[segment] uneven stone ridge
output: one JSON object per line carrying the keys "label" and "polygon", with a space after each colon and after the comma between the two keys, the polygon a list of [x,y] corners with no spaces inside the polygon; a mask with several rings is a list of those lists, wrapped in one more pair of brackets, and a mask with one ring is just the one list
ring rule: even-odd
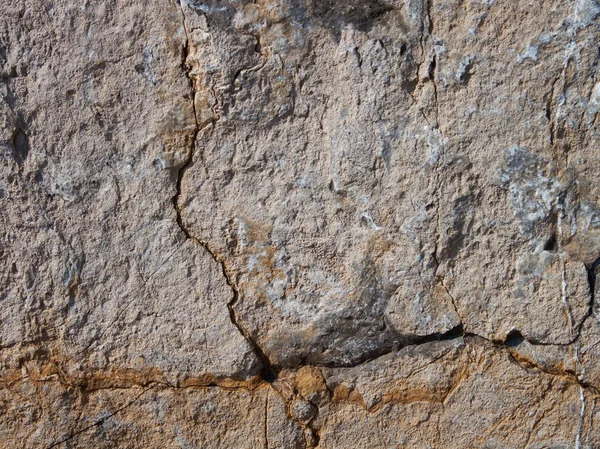
{"label": "uneven stone ridge", "polygon": [[600,448],[600,257],[600,6],[596,0],[64,0],[1,0],[0,15],[0,448],[577,448]]}

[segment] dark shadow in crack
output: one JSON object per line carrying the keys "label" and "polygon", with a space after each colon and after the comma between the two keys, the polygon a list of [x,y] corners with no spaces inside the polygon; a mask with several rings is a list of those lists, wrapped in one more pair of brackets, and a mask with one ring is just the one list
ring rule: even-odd
{"label": "dark shadow in crack", "polygon": [[370,32],[376,21],[386,13],[394,9],[391,5],[379,0],[370,1],[358,0],[308,0],[307,4],[309,16],[314,22],[319,24],[332,33],[336,40],[339,41],[343,29],[350,28],[363,32]]}

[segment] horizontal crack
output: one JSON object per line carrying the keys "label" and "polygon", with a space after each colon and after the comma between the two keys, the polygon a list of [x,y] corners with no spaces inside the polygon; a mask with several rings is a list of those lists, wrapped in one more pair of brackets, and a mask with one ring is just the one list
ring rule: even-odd
{"label": "horizontal crack", "polygon": [[302,367],[338,368],[354,368],[374,361],[385,356],[398,351],[406,347],[417,346],[428,343],[438,341],[450,341],[463,336],[464,334],[463,324],[461,323],[446,332],[440,333],[434,333],[422,336],[398,336],[405,342],[401,345],[387,347],[368,356],[360,359],[353,363],[323,363],[301,364],[296,367],[298,369]]}
{"label": "horizontal crack", "polygon": [[[253,391],[273,383],[263,379],[256,382],[249,381],[243,382],[233,378],[224,377],[216,381],[196,384],[192,383],[179,386],[158,380],[143,381],[129,380],[125,386],[100,386],[89,388],[84,380],[79,379],[71,381],[65,376],[55,373],[44,378],[35,378],[27,376],[10,379],[0,379],[0,389],[7,388],[24,381],[30,381],[34,383],[58,383],[67,388],[76,388],[82,391],[91,392],[101,390],[125,390],[135,388],[155,388],[159,387],[176,390],[217,388],[226,391],[234,391],[238,390]],[[524,369],[528,370],[535,369],[554,377],[563,377],[577,384],[583,388],[591,390],[600,396],[600,388],[578,378],[576,374],[567,370],[558,372],[549,371],[533,361],[522,356],[510,346],[502,342],[494,341],[473,333],[465,333],[453,336],[449,332],[436,338],[428,336],[413,344],[404,346],[404,348],[414,347],[435,341],[450,341],[454,339],[464,339],[465,343],[472,346],[486,347],[484,343],[476,343],[478,339],[505,353],[516,363]],[[350,369],[361,365],[328,367],[312,364],[285,369],[287,373],[293,373],[305,367]],[[377,358],[362,362],[364,364],[374,362]],[[392,353],[390,350],[387,354],[383,354],[379,357]],[[226,384],[231,381],[231,385]]]}
{"label": "horizontal crack", "polygon": [[[199,390],[211,388],[216,388],[227,391],[243,390],[248,391],[253,391],[265,386],[275,386],[268,382],[263,381],[253,386],[224,387],[217,384],[178,386],[174,386],[167,383],[153,381],[142,385],[136,385],[128,388],[143,388],[141,392],[132,400],[115,411],[72,433],[62,438],[46,448],[52,449],[71,440],[84,433],[102,424],[107,420],[124,411],[136,403],[144,394],[153,389],[169,389],[178,390],[195,389]],[[509,346],[500,342],[495,342],[475,334],[465,333],[454,338],[465,338],[465,343],[470,346],[491,347],[499,350],[506,355],[521,368],[529,372],[533,370],[542,372],[549,376],[562,378],[600,397],[600,390],[595,386],[582,381],[574,374],[569,372],[557,373],[547,371],[530,360],[525,359],[514,353]],[[23,378],[15,379],[12,383],[28,380],[33,382],[58,383],[68,388],[73,386],[65,384],[58,378],[39,380]],[[302,425],[309,428],[315,442],[319,443],[319,428],[311,426],[310,422]],[[286,402],[288,410],[291,399],[274,388],[274,392]],[[91,391],[117,389],[122,390],[127,388],[101,388],[89,390],[79,386],[80,391],[93,392]],[[434,337],[426,337],[412,347],[426,342],[435,341]],[[450,339],[448,333],[440,336],[438,340]],[[316,409],[318,414],[319,407],[311,402]],[[486,343],[477,343],[477,339]]]}
{"label": "horizontal crack", "polygon": [[549,371],[545,369],[541,365],[523,357],[518,353],[511,351],[510,347],[500,346],[507,351],[511,359],[525,370],[530,370],[530,367],[526,366],[528,365],[548,375],[555,377],[562,377],[567,379],[578,385],[582,388],[593,391],[596,395],[600,395],[600,389],[596,386],[584,381],[577,376],[577,374],[567,370],[556,372]]}

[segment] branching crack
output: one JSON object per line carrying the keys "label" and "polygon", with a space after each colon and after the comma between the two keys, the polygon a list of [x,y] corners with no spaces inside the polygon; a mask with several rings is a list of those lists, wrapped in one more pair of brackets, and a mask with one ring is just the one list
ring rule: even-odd
{"label": "branching crack", "polygon": [[182,214],[179,205],[179,199],[181,195],[182,181],[186,171],[193,163],[194,156],[196,151],[196,144],[198,136],[201,130],[199,123],[194,99],[195,89],[195,85],[194,81],[190,75],[190,71],[187,61],[190,50],[190,43],[185,18],[185,14],[181,3],[179,3],[182,16],[182,21],[186,39],[183,50],[182,59],[182,68],[188,79],[191,93],[193,111],[195,123],[195,127],[187,154],[187,158],[179,170],[177,178],[176,188],[176,192],[173,198],[173,203],[176,213],[176,222],[186,238],[193,241],[204,248],[211,256],[214,261],[220,265],[223,275],[227,284],[231,289],[232,293],[232,299],[227,305],[229,311],[229,315],[232,323],[247,341],[262,365],[262,370],[261,374],[263,379],[268,382],[275,380],[277,376],[268,358],[257,343],[252,339],[250,335],[239,323],[235,313],[234,306],[239,297],[239,293],[233,282],[231,277],[228,272],[224,261],[219,259],[216,254],[212,251],[207,243],[193,236],[183,223]]}
{"label": "branching crack", "polygon": [[[236,315],[235,306],[240,296],[224,261],[213,251],[207,243],[192,235],[183,222],[179,201],[181,195],[183,178],[187,170],[193,163],[196,150],[196,144],[199,134],[202,130],[199,124],[194,98],[195,84],[190,74],[190,68],[187,61],[190,50],[190,42],[186,25],[184,9],[180,3],[184,31],[186,36],[182,57],[182,67],[189,81],[195,125],[187,153],[187,158],[178,171],[176,187],[176,192],[173,198],[177,224],[187,239],[191,240],[203,247],[220,266],[225,280],[232,292],[232,299],[227,305],[231,322],[249,344],[262,366],[261,375],[262,380],[271,383],[278,378],[278,373],[267,356],[251,335],[240,323]],[[466,332],[462,319],[459,314],[457,301],[450,292],[442,276],[441,284],[452,300],[452,304],[460,322],[457,326],[444,333],[411,338],[403,346],[424,344],[428,342],[450,340],[461,337],[477,336]],[[591,299],[587,316],[582,320],[577,329],[577,335],[572,342],[558,346],[566,346],[576,343],[580,337],[584,321],[593,314],[594,300],[594,293],[596,278],[595,270],[600,264],[600,258],[587,268]],[[428,71],[429,78],[433,84],[436,115],[434,127],[441,135],[443,149],[444,143],[444,137],[440,127],[439,114],[438,88],[436,79],[437,57],[433,54]],[[552,110],[555,85],[560,79],[556,79],[553,83],[551,92],[547,102],[547,114],[550,124],[550,137],[552,146],[556,143],[556,128],[559,111],[553,114]],[[425,49],[424,40],[433,38],[432,6],[430,1],[426,1],[426,18],[420,44],[423,56],[423,64]],[[438,160],[436,166],[438,186],[436,192],[438,204],[437,213],[438,226],[436,232],[436,239],[433,257],[438,267],[437,253],[439,244],[440,218],[439,204],[440,196],[439,172],[440,164]],[[393,352],[395,348],[386,348],[381,351],[352,365],[339,367],[353,367],[367,363]],[[584,388],[595,388],[587,385],[573,373],[565,373]],[[511,355],[511,342],[509,336],[505,342],[492,342],[497,346],[501,346],[508,349]],[[262,47],[258,36],[254,36],[257,40],[256,51],[262,54]],[[542,344],[527,340],[530,344],[544,346]],[[211,125],[215,125],[218,118]],[[329,366],[315,364],[315,366]],[[423,38],[426,32],[428,37]],[[543,371],[541,367],[534,365]]]}

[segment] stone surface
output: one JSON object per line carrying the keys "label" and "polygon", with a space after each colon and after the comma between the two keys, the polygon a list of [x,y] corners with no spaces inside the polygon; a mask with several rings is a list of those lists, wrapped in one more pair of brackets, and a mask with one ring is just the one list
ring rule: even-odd
{"label": "stone surface", "polygon": [[[2,428],[6,447],[22,447],[41,448],[63,446],[79,448],[143,447],[148,448],[193,447],[213,448],[228,447],[244,448],[267,447],[292,448],[305,447],[302,429],[286,417],[285,404],[269,387],[255,391],[241,390],[226,391],[218,388],[173,390],[160,387],[98,390],[89,392],[71,390],[56,381],[40,385],[25,380],[2,390],[0,402],[4,405],[18,402],[18,406],[10,408],[11,420],[3,420]],[[29,430],[22,433],[13,432],[18,427]],[[47,408],[53,408],[53,414],[44,413]]]}
{"label": "stone surface", "polygon": [[600,257],[600,48],[600,6],[596,0],[335,0],[151,0],[141,1],[3,0],[0,11],[0,447],[50,447],[489,448],[599,447],[600,329],[598,273]]}

